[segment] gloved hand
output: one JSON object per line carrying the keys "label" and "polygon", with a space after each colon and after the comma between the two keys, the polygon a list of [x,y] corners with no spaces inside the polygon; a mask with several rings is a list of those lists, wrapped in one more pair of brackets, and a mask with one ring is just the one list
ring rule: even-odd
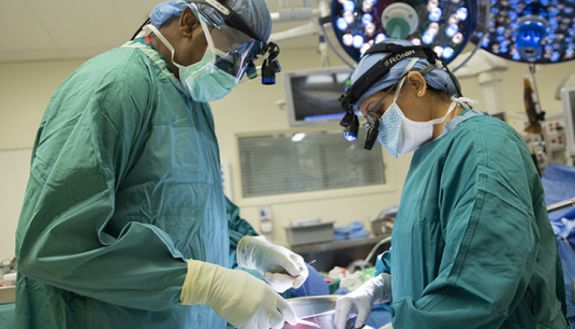
{"label": "gloved hand", "polygon": [[379,329],[393,329],[393,327],[391,323],[389,323],[387,324],[381,328]]}
{"label": "gloved hand", "polygon": [[269,284],[278,292],[283,292],[290,288],[298,288],[304,283],[308,276],[308,270],[304,260],[301,256],[293,252],[286,248],[269,243],[262,237],[245,236],[238,243],[236,256],[238,265],[246,268],[255,270],[261,273]]}
{"label": "gloved hand", "polygon": [[374,303],[390,302],[391,298],[391,278],[389,274],[384,273],[371,279],[355,290],[339,298],[336,303],[335,316],[336,325],[337,329],[345,329],[346,323],[352,313],[358,314],[355,323],[355,328],[361,328],[365,323]]}
{"label": "gloved hand", "polygon": [[210,307],[224,319],[234,326],[240,329],[281,329],[286,321],[294,326],[297,322],[297,317],[287,302],[263,282],[247,273],[237,270],[232,270],[213,264],[192,260],[188,260],[188,271],[182,289],[180,299],[182,304],[188,305],[199,304],[204,304]]}

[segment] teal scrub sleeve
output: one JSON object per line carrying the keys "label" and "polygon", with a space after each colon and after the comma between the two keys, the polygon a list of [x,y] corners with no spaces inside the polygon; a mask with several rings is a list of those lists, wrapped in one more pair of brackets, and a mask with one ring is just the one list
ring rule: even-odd
{"label": "teal scrub sleeve", "polygon": [[392,251],[388,250],[377,256],[375,268],[376,270],[376,275],[381,275],[379,274],[386,273],[391,274],[391,252]]}
{"label": "teal scrub sleeve", "polygon": [[230,264],[233,264],[233,268],[237,266],[236,257],[236,251],[238,242],[245,236],[254,236],[258,235],[251,225],[244,219],[240,217],[240,211],[238,207],[232,202],[226,197],[226,209],[228,217],[229,228],[230,246]]}
{"label": "teal scrub sleeve", "polygon": [[[126,73],[119,70],[117,74],[108,75],[101,81],[85,81],[86,86],[72,86],[64,105],[52,101],[44,120],[49,120],[51,114],[59,111],[59,128],[72,130],[67,139],[48,143],[49,147],[42,145],[45,141],[60,136],[55,132],[39,132],[32,160],[32,169],[17,236],[19,273],[44,283],[107,303],[143,310],[162,310],[179,303],[180,290],[187,271],[186,262],[168,235],[156,226],[132,221],[119,231],[110,229],[116,203],[115,192],[121,188],[122,179],[130,169],[130,164],[138,155],[139,148],[145,143],[151,87],[149,82],[118,76]],[[85,109],[69,115],[64,114],[70,105]]]}
{"label": "teal scrub sleeve", "polygon": [[496,136],[490,136],[488,143],[484,135],[472,134],[457,142],[445,160],[440,192],[440,219],[445,243],[438,275],[427,285],[419,298],[406,297],[393,301],[393,328],[424,328],[428,329],[467,328],[499,329],[509,314],[517,308],[526,290],[537,253],[538,230],[533,226],[535,222],[532,203],[543,195],[529,195],[528,176],[529,164],[523,161],[517,144]]}

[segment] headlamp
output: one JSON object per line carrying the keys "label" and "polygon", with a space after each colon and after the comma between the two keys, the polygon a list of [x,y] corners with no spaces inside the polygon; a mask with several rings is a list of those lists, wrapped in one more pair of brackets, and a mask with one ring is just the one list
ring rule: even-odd
{"label": "headlamp", "polygon": [[262,66],[262,84],[267,85],[272,85],[276,83],[276,74],[281,71],[281,66],[277,58],[279,54],[280,50],[278,45],[272,42],[269,42],[264,50],[264,53],[267,53],[267,58],[265,58]]}

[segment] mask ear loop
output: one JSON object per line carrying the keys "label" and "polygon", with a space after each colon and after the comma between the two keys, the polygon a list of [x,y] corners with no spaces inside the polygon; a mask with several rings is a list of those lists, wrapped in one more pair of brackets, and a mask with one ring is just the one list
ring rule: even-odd
{"label": "mask ear loop", "polygon": [[215,46],[208,27],[207,24],[201,16],[202,15],[198,15],[198,18],[207,42],[208,43],[208,47],[213,54],[217,54]]}
{"label": "mask ear loop", "polygon": [[149,31],[155,35],[161,42],[167,47],[171,54],[171,60],[174,65],[178,67],[183,67],[179,64],[178,64],[174,61],[175,51],[175,50],[171,44],[155,26],[151,24],[147,24],[143,29],[144,32]]}

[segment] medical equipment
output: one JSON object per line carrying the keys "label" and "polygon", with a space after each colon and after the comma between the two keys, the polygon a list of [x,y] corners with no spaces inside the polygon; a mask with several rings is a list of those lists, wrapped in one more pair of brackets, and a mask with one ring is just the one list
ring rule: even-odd
{"label": "medical equipment", "polygon": [[571,198],[573,199],[570,199],[559,202],[552,204],[547,207],[547,211],[550,213],[555,211],[571,207],[575,207],[575,198]]}
{"label": "medical equipment", "polygon": [[[336,300],[340,296],[334,295],[328,295],[324,296],[317,296],[296,298],[288,300],[288,303],[300,319],[311,321],[317,324],[323,329],[335,329],[334,317]],[[287,324],[282,329],[310,329],[315,327],[300,324],[294,326]],[[353,328],[353,321],[351,318],[348,322],[348,328]]]}
{"label": "medical equipment", "polygon": [[16,290],[15,286],[10,286],[12,287],[0,287],[0,305],[3,304],[10,304],[15,302]]}
{"label": "medical equipment", "polygon": [[487,36],[482,40],[476,39],[472,42],[480,42],[482,48],[493,54],[512,61],[546,64],[563,62],[575,59],[575,2],[571,1],[549,0],[524,1],[514,0],[491,0],[491,18],[487,26],[488,32]]}
{"label": "medical equipment", "polygon": [[565,126],[567,145],[567,149],[568,153],[571,157],[575,158],[575,75],[571,75],[561,89],[561,99],[563,106],[563,110],[565,121]]}
{"label": "medical equipment", "polygon": [[[377,44],[365,52],[365,55],[377,53],[389,53],[387,56],[380,60],[371,67],[350,87],[346,91],[339,99],[341,105],[346,112],[344,118],[340,121],[340,125],[345,128],[344,137],[351,142],[357,140],[357,133],[359,126],[359,121],[355,113],[357,102],[372,86],[389,73],[392,67],[401,61],[408,58],[425,58],[431,65],[435,65],[438,58],[436,54],[431,48],[423,46],[402,46],[394,44]],[[366,141],[364,145],[364,149],[371,150],[378,136],[379,126],[378,128],[379,120],[368,120],[368,129]],[[457,90],[457,94],[462,95],[457,80],[445,64],[441,61],[441,65],[451,78]]]}
{"label": "medical equipment", "polygon": [[[260,54],[268,53],[267,58],[265,58],[263,62],[261,71],[262,77],[262,84],[267,85],[271,85],[275,84],[276,80],[276,74],[281,71],[281,66],[277,57],[278,57],[280,50],[279,46],[273,42],[269,42],[265,48],[264,52]],[[254,70],[251,70],[248,74],[248,78],[252,78],[254,75]],[[252,61],[248,67],[251,68],[255,66]]]}
{"label": "medical equipment", "polygon": [[17,271],[16,270],[16,259],[15,257],[11,259],[6,259],[0,260],[0,275],[5,274],[6,274]]}
{"label": "medical equipment", "polygon": [[[546,116],[546,112],[542,110],[537,89],[534,64],[529,64],[529,74],[524,80],[524,95],[525,112],[520,114],[510,113],[507,121],[519,132],[526,143],[539,172],[542,174],[546,167],[550,163],[555,163],[564,164],[568,162],[568,148],[570,144],[569,138],[571,135],[570,130],[572,126],[571,114],[570,110],[564,111],[563,115]],[[563,100],[565,110],[565,101],[569,99],[569,93],[562,94],[563,89],[568,88],[569,83],[567,78],[565,82],[559,89],[558,94],[558,98]]]}
{"label": "medical equipment", "polygon": [[[286,21],[309,20],[305,24],[284,31],[273,33],[269,40],[274,42],[309,35],[318,35],[318,50],[321,56],[322,66],[329,65],[328,48],[347,66],[353,67],[353,62],[372,45],[391,37],[405,39],[416,45],[430,45],[442,60],[448,63],[457,57],[470,40],[477,45],[485,33],[489,16],[489,0],[447,1],[430,0],[418,2],[371,0],[356,1],[348,0],[320,0],[318,8],[312,8],[310,1],[304,0],[304,8],[283,8],[271,15],[274,21]],[[475,46],[463,63],[471,58],[479,46]],[[343,55],[336,44],[340,45],[348,56]],[[325,28],[332,24],[332,29]],[[334,37],[337,41],[333,42]]]}
{"label": "medical equipment", "polygon": [[285,228],[287,240],[290,246],[331,241],[334,239],[334,221],[325,221],[321,220],[317,221],[313,220],[306,222],[302,222],[298,224],[293,224]]}
{"label": "medical equipment", "polygon": [[345,112],[342,109],[337,100],[341,94],[351,74],[352,70],[347,67],[339,67],[337,68],[325,68],[314,70],[297,71],[284,73],[283,78],[286,96],[286,111],[288,118],[288,122],[291,127],[326,125],[330,125],[337,124]]}
{"label": "medical equipment", "polygon": [[476,33],[477,23],[487,16],[483,1],[416,1],[418,2],[371,0],[356,1],[346,0],[333,0],[332,5],[332,26],[338,41],[348,55],[356,61],[372,46],[388,38],[409,40],[415,45],[425,45],[431,47],[446,64],[459,55],[470,39],[479,39],[483,33]]}

